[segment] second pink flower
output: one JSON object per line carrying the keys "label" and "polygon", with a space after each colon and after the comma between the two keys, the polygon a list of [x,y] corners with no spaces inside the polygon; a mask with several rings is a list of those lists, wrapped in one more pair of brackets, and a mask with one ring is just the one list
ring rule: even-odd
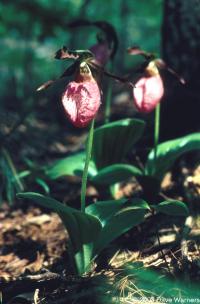
{"label": "second pink flower", "polygon": [[164,92],[163,82],[159,74],[151,76],[149,76],[140,78],[136,84],[135,83],[135,88],[133,89],[134,101],[135,105],[138,110],[139,111],[143,113],[148,113],[154,110],[154,109],[161,100],[163,96]]}

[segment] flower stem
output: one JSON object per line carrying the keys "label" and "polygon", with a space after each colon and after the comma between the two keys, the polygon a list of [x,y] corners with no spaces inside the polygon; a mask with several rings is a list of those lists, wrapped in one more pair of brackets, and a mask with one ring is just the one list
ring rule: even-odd
{"label": "flower stem", "polygon": [[86,196],[87,182],[88,172],[89,164],[91,156],[93,142],[94,126],[94,119],[93,119],[90,125],[90,128],[87,141],[86,148],[86,156],[84,168],[82,178],[81,195],[81,211],[84,212],[85,212],[85,204]]}
{"label": "flower stem", "polygon": [[156,167],[157,153],[157,149],[159,141],[160,125],[160,103],[156,106],[155,113],[154,130],[154,171]]}

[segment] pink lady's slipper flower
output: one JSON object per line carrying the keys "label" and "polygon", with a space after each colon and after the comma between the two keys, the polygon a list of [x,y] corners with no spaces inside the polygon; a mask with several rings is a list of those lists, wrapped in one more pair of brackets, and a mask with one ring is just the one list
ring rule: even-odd
{"label": "pink lady's slipper flower", "polygon": [[134,101],[135,105],[139,112],[146,113],[153,111],[163,96],[164,92],[163,82],[160,75],[158,70],[154,61],[151,61],[147,67],[146,70],[146,76],[143,77],[139,79],[137,83],[135,84],[135,88],[133,89]]}
{"label": "pink lady's slipper flower", "polygon": [[95,59],[94,59],[97,64],[101,66],[105,66],[108,61],[110,57],[111,53],[111,51],[107,42],[99,42],[91,47],[90,50],[94,55]]}
{"label": "pink lady's slipper flower", "polygon": [[96,115],[101,103],[101,96],[99,88],[97,83],[93,77],[89,68],[86,62],[82,62],[80,65],[80,71],[76,77],[76,80],[71,82],[67,85],[66,89],[62,97],[62,103],[64,107],[66,113],[69,119],[74,126],[81,128],[86,127],[90,122]]}

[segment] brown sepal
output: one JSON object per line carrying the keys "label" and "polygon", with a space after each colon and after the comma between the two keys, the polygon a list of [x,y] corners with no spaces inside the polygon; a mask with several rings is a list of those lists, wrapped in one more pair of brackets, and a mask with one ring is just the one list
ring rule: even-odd
{"label": "brown sepal", "polygon": [[93,62],[89,62],[89,66],[101,73],[120,82],[130,85],[132,87],[134,87],[134,83],[130,82],[127,77],[121,77],[109,72],[103,68],[104,67],[98,65]]}
{"label": "brown sepal", "polygon": [[[79,66],[79,62],[77,60],[76,62],[69,66],[59,78],[60,79],[63,78],[71,76],[72,74],[76,72],[76,71]],[[50,86],[55,82],[58,80],[58,79],[54,80],[50,80],[41,85],[38,89],[37,87],[37,91],[40,91],[46,89]]]}
{"label": "brown sepal", "polygon": [[158,68],[163,69],[165,69],[174,76],[178,79],[181,84],[186,84],[186,82],[184,78],[182,77],[171,68],[167,65],[165,61],[159,58],[160,59],[156,59],[155,62]]}
{"label": "brown sepal", "polygon": [[39,87],[38,87],[36,91],[41,91],[48,88],[50,86],[55,82],[54,80],[50,80],[46,82]]}
{"label": "brown sepal", "polygon": [[149,60],[153,60],[155,57],[155,55],[151,53],[149,53],[141,49],[139,48],[141,47],[135,46],[131,47],[130,46],[127,50],[128,54],[133,55],[141,55],[145,57],[145,59]]}
{"label": "brown sepal", "polygon": [[62,48],[58,50],[55,54],[55,57],[53,58],[58,59],[62,59],[60,60],[67,59],[77,59],[79,56],[74,52],[68,50],[67,47],[63,46]]}

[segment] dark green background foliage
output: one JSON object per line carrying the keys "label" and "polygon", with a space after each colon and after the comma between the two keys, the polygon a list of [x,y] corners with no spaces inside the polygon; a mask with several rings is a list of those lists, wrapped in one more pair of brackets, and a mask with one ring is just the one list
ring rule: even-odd
{"label": "dark green background foliage", "polygon": [[[38,0],[30,1],[22,0],[8,1],[2,0],[0,4],[0,30],[1,50],[0,54],[1,68],[0,78],[1,86],[0,96],[1,100],[1,107],[9,102],[12,104],[17,103],[20,107],[29,102],[36,87],[46,80],[58,77],[66,65],[66,62],[59,62],[53,59],[54,52],[63,45],[73,48],[80,49],[88,48],[96,42],[96,34],[98,30],[92,27],[80,28],[70,30],[66,24],[78,18],[84,18],[94,21],[99,20],[103,20],[111,22],[117,30],[120,42],[119,49],[116,60],[116,68],[119,69],[118,74],[126,69],[130,70],[133,63],[133,58],[126,56],[126,48],[132,45],[140,45],[142,48],[159,53],[160,49],[160,26],[162,19],[162,0],[139,1],[135,0],[126,1],[120,0],[111,1],[87,0]],[[18,107],[18,111],[22,110]]]}

